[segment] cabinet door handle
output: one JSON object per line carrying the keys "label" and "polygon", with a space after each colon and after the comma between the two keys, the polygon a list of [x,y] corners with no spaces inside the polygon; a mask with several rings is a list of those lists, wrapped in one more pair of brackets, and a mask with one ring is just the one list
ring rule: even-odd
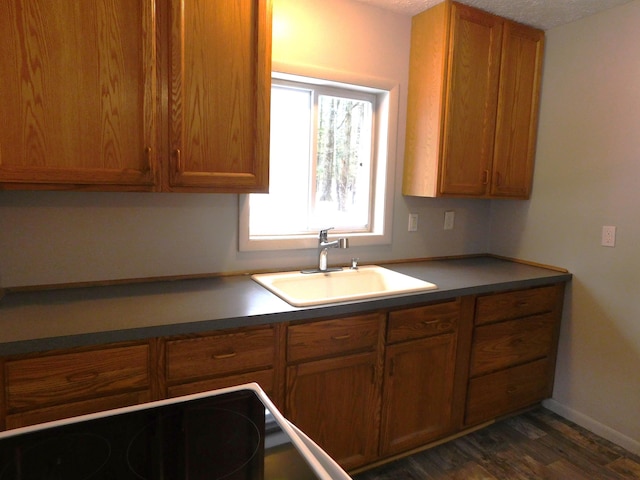
{"label": "cabinet door handle", "polygon": [[500,172],[496,172],[496,185],[499,186],[501,185],[501,176]]}
{"label": "cabinet door handle", "polygon": [[150,173],[151,173],[153,177],[155,172],[152,153],[153,153],[152,147],[149,146],[145,147],[145,157],[147,164],[147,168]]}
{"label": "cabinet door handle", "polygon": [[334,340],[345,340],[351,338],[351,334],[342,334],[344,335],[340,335],[332,336],[331,338]]}
{"label": "cabinet door handle", "polygon": [[174,152],[175,159],[176,165],[176,170],[178,173],[182,172],[183,168],[182,164],[181,151],[180,149],[176,149]]}
{"label": "cabinet door handle", "polygon": [[487,185],[489,182],[489,170],[487,169],[486,168],[483,172],[483,178],[482,183],[483,185]]}
{"label": "cabinet door handle", "polygon": [[228,352],[230,353],[214,354],[213,353],[212,358],[216,360],[219,360],[231,358],[235,357],[238,354],[235,352]]}

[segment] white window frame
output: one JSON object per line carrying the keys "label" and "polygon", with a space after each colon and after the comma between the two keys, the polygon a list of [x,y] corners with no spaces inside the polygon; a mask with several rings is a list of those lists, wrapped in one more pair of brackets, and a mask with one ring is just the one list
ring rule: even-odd
{"label": "white window frame", "polygon": [[[354,73],[322,69],[308,66],[282,64],[273,62],[273,78],[288,79],[294,76],[312,79],[316,85],[344,86],[372,93],[376,96],[375,128],[374,163],[372,194],[371,228],[366,232],[332,230],[329,234],[349,237],[351,247],[391,244],[392,234],[392,219],[395,179],[399,85],[391,80],[364,76]],[[318,232],[306,234],[250,237],[249,232],[249,194],[241,194],[239,198],[239,251],[283,250],[317,248]],[[328,224],[326,228],[334,226]],[[379,194],[384,190],[384,195]]]}

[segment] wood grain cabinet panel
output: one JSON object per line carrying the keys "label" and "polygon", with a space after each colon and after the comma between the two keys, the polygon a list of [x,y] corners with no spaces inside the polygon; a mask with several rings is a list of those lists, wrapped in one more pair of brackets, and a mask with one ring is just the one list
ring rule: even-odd
{"label": "wood grain cabinet panel", "polygon": [[471,358],[470,376],[476,376],[548,356],[552,352],[554,336],[557,320],[551,314],[547,314],[482,326],[475,329]]}
{"label": "wood grain cabinet panel", "polygon": [[4,361],[3,370],[5,383],[6,425],[10,428],[113,408],[140,403],[151,399],[150,349],[148,343],[139,345],[104,347],[80,351],[59,352],[25,358],[9,358]]}
{"label": "wood grain cabinet panel", "polygon": [[542,73],[542,62],[544,50],[544,33],[536,29],[512,22],[506,21],[504,25],[498,101],[490,192],[491,197],[527,198],[530,193],[533,173],[538,123],[538,110]]}
{"label": "wood grain cabinet panel", "polygon": [[287,334],[287,362],[295,362],[353,352],[375,349],[378,341],[380,330],[379,313],[350,317],[346,319],[335,319],[289,326]]}
{"label": "wood grain cabinet panel", "polygon": [[476,310],[475,323],[478,325],[534,315],[552,311],[556,308],[558,300],[557,295],[558,295],[557,288],[553,286],[548,286],[522,290],[500,293],[478,297],[476,304]]}
{"label": "wood grain cabinet panel", "polygon": [[352,469],[369,463],[376,459],[379,430],[380,387],[376,371],[377,352],[369,352],[301,363],[287,367],[287,385],[286,416],[324,449],[345,469]]}
{"label": "wood grain cabinet panel", "polygon": [[434,197],[439,196],[493,197],[529,198],[534,161],[544,37],[544,32],[525,26],[471,7],[447,0],[415,16],[412,21],[408,112],[403,189],[405,195]]}
{"label": "wood grain cabinet panel", "polygon": [[386,352],[383,394],[382,427],[380,447],[380,455],[387,456],[414,448],[446,435],[452,428],[452,410],[454,395],[454,382],[457,336],[455,332],[388,346]]}
{"label": "wood grain cabinet panel", "polygon": [[153,190],[159,181],[158,170],[156,91],[156,33],[154,0],[139,1],[113,0],[108,7],[99,2],[58,2],[54,8],[45,0],[8,0],[0,3],[0,103],[2,107],[3,126],[0,132],[0,188],[51,188],[82,189],[88,186],[108,190]]}
{"label": "wood grain cabinet panel", "polygon": [[456,299],[451,301],[425,306],[389,312],[389,316],[387,332],[387,343],[394,343],[452,332],[457,329],[460,313],[460,299]]}
{"label": "wood grain cabinet panel", "polygon": [[269,119],[271,71],[271,0],[155,0],[95,2],[59,2],[54,9],[46,0],[8,0],[0,3],[0,102],[3,106],[3,127],[0,133],[0,189],[47,189],[133,191],[264,192],[268,190]]}
{"label": "wood grain cabinet panel", "polygon": [[469,383],[466,414],[465,420],[467,424],[474,424],[494,418],[534,404],[551,395],[552,391],[552,383],[549,382],[551,364],[549,359],[545,357],[537,361],[471,379]]}
{"label": "wood grain cabinet panel", "polygon": [[170,120],[171,150],[168,183],[168,188],[174,191],[200,189],[227,192],[268,192],[269,120],[271,69],[271,5],[269,0],[171,0],[171,37]]}
{"label": "wood grain cabinet panel", "polygon": [[165,345],[165,377],[167,396],[172,397],[256,381],[268,394],[275,394],[275,375],[277,364],[277,336],[274,326],[246,328],[185,338],[167,339]]}
{"label": "wood grain cabinet panel", "polygon": [[465,414],[465,424],[470,425],[493,419],[539,402],[550,396],[552,392],[560,322],[562,313],[564,284],[552,285],[486,295],[477,297],[475,320],[471,350],[468,387]]}
{"label": "wood grain cabinet panel", "polygon": [[369,314],[291,325],[287,328],[287,357],[285,415],[322,447],[345,469],[353,469],[370,463],[377,458],[380,419],[382,351],[386,315],[383,311]]}
{"label": "wood grain cabinet panel", "polygon": [[171,0],[171,43],[170,114],[171,150],[168,188],[175,190],[199,188],[223,192],[268,192],[269,172],[269,115],[271,88],[271,6],[268,0]]}

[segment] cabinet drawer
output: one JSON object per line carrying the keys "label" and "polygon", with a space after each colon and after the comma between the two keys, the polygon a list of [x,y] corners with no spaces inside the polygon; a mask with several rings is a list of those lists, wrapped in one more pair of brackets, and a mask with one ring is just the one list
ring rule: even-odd
{"label": "cabinet drawer", "polygon": [[392,343],[432,336],[455,331],[458,325],[460,310],[460,300],[458,300],[397,311],[390,312],[387,333],[387,342]]}
{"label": "cabinet drawer", "polygon": [[9,360],[5,365],[7,404],[8,411],[34,409],[50,405],[58,405],[78,400],[101,397],[115,393],[143,389],[149,387],[149,349],[147,344],[133,346],[106,348],[97,350],[40,356],[36,358]]}
{"label": "cabinet drawer", "polygon": [[134,405],[151,401],[150,391],[146,390],[137,391],[124,393],[57,405],[7,415],[6,420],[6,429],[12,429],[55,420],[128,406]]}
{"label": "cabinet drawer", "polygon": [[166,344],[166,361],[167,379],[169,383],[179,383],[187,380],[271,367],[274,363],[275,351],[275,335],[273,327],[247,330],[239,330],[232,333],[219,334],[185,339],[168,340]]}
{"label": "cabinet drawer", "polygon": [[263,390],[271,397],[275,392],[274,383],[274,376],[275,374],[273,369],[262,370],[197,381],[185,383],[168,387],[168,397],[174,397],[234,386],[252,382],[258,383]]}
{"label": "cabinet drawer", "polygon": [[465,421],[468,425],[482,422],[533,404],[546,398],[551,395],[549,368],[549,362],[547,358],[487,375],[470,380],[467,398]]}
{"label": "cabinet drawer", "polygon": [[287,333],[287,358],[289,362],[296,362],[308,359],[375,348],[378,340],[381,314],[376,313],[371,314],[290,326]]}
{"label": "cabinet drawer", "polygon": [[557,301],[557,290],[555,286],[542,287],[508,292],[478,297],[476,301],[476,312],[475,323],[477,325],[512,319],[537,314],[548,312],[553,310]]}
{"label": "cabinet drawer", "polygon": [[470,376],[472,377],[520,364],[549,355],[553,347],[556,321],[552,314],[545,314],[504,322],[476,327],[472,346]]}

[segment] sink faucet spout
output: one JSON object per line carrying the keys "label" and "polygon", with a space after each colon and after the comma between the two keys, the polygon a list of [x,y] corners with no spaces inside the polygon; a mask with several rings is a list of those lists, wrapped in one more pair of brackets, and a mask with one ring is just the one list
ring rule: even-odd
{"label": "sink faucet spout", "polygon": [[319,250],[319,255],[318,270],[321,272],[327,272],[337,269],[328,269],[328,252],[329,248],[338,248],[345,249],[349,247],[348,238],[340,238],[334,241],[328,241],[328,231],[332,228],[321,230],[319,236],[319,242],[318,246]]}

